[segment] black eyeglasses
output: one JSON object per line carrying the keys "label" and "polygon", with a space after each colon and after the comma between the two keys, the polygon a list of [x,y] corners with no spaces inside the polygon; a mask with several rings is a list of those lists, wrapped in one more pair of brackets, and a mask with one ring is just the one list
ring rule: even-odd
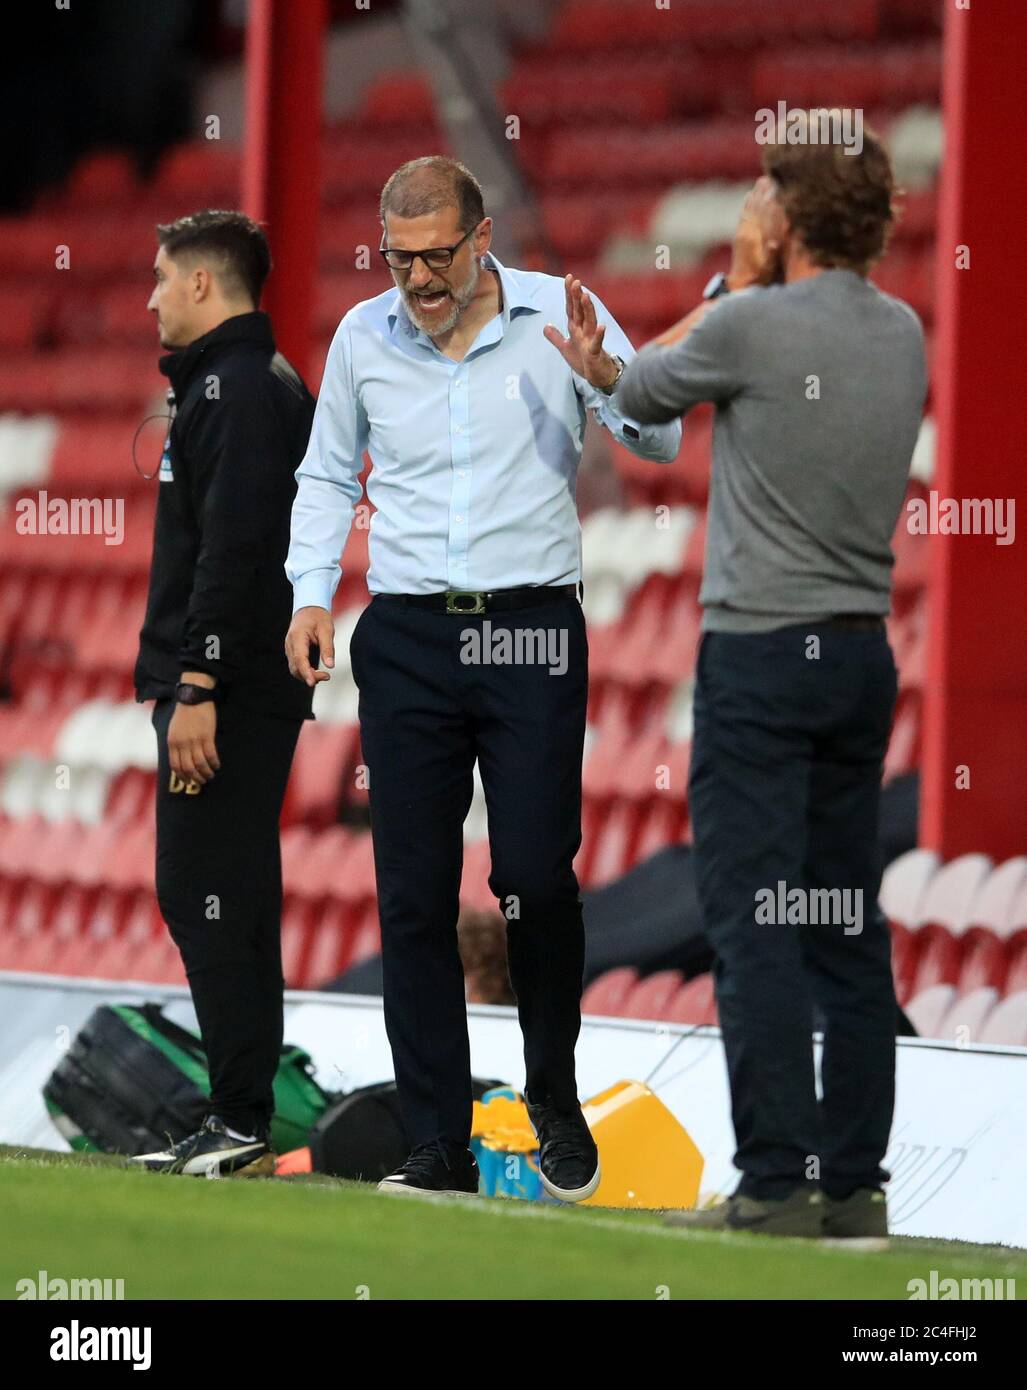
{"label": "black eyeglasses", "polygon": [[471,228],[454,246],[429,248],[422,251],[412,251],[384,247],[385,235],[383,231],[382,245],[378,250],[390,268],[406,270],[411,269],[415,259],[420,258],[429,270],[441,270],[451,267],[456,251],[478,228]]}

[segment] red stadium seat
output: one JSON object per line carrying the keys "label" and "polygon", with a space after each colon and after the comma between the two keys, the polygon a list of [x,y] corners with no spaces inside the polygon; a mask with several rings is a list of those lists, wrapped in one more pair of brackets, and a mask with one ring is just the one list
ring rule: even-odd
{"label": "red stadium seat", "polygon": [[937,854],[929,850],[914,850],[903,855],[889,864],[883,875],[879,902],[890,923],[910,929],[918,928],[923,920],[923,906],[928,888],[938,871],[939,861]]}
{"label": "red stadium seat", "polygon": [[669,845],[682,843],[686,839],[688,824],[683,792],[678,790],[657,793],[651,797],[641,813],[637,824],[632,853],[632,863],[641,863]]}
{"label": "red stadium seat", "polygon": [[1027,1045],[1027,988],[998,1002],[981,1027],[978,1041],[983,1044],[993,1044],[1022,1047]]}
{"label": "red stadium seat", "polygon": [[932,1038],[940,1037],[940,1028],[956,996],[954,985],[943,983],[936,983],[915,994],[914,998],[905,1006],[908,1016],[920,1036]]}
{"label": "red stadium seat", "polygon": [[755,107],[775,107],[782,93],[787,93],[790,106],[810,108],[824,105],[861,108],[889,106],[903,108],[920,103],[937,104],[940,98],[941,57],[939,44],[916,41],[895,45],[876,44],[856,49],[846,46],[809,46],[774,49],[757,59],[753,72],[752,96]]}
{"label": "red stadium seat", "polygon": [[330,826],[336,819],[343,792],[344,779],[349,777],[357,760],[359,749],[359,736],[356,726],[318,721],[306,721],[299,738],[283,810],[283,824],[299,821],[315,826]]}
{"label": "red stadium seat", "polygon": [[376,879],[372,839],[369,831],[360,831],[352,835],[345,856],[339,859],[332,880],[332,894],[339,901],[352,906],[361,905],[376,897]]}
{"label": "red stadium seat", "polygon": [[697,591],[689,579],[678,585],[676,594],[667,610],[664,630],[648,660],[648,668],[654,678],[671,686],[693,675],[701,632],[701,615]]}
{"label": "red stadium seat", "polygon": [[602,129],[601,138],[578,127],[556,129],[549,141],[543,176],[552,184],[567,188],[630,189],[664,187],[677,181],[698,181],[718,176],[742,180],[753,175],[754,161],[752,120],[722,120],[659,124],[644,129],[610,126]]}
{"label": "red stadium seat", "polygon": [[[17,411],[32,415],[85,413],[140,417],[147,398],[166,388],[166,380],[157,373],[154,352],[93,344],[89,348],[80,347],[51,351],[44,355],[32,353],[9,353],[0,386],[0,411]],[[39,539],[35,537],[18,537],[22,542]]]}
{"label": "red stadium seat", "polygon": [[322,899],[331,892],[337,880],[341,866],[347,858],[355,835],[349,829],[340,825],[334,825],[315,834],[306,842],[304,852],[298,866],[294,861],[290,869],[290,883],[292,890],[308,901]]}
{"label": "red stadium seat", "polygon": [[621,0],[571,0],[562,8],[548,40],[549,50],[592,51],[611,49],[619,52],[650,45],[665,45],[676,40],[715,48],[766,45],[777,39],[872,38],[878,31],[878,0],[834,0],[830,5],[810,6],[807,0],[778,0],[770,7],[761,0],[722,0],[714,6],[706,0],[678,0],[667,8],[627,5]]}
{"label": "red stadium seat", "polygon": [[234,206],[237,196],[241,158],[238,146],[208,141],[197,141],[175,147],[164,158],[157,172],[157,186],[162,199],[167,203],[213,208]]}
{"label": "red stadium seat", "polygon": [[361,107],[360,118],[374,131],[393,126],[422,128],[435,125],[436,115],[435,101],[431,83],[422,71],[416,68],[408,71],[391,70],[386,74],[370,81],[364,90]]}
{"label": "red stadium seat", "polygon": [[1009,941],[1027,928],[1027,856],[1016,856],[997,866],[981,888],[974,905],[974,925],[991,931],[1004,940]]}
{"label": "red stadium seat", "polygon": [[957,982],[958,991],[962,996],[983,987],[990,987],[1001,993],[1003,989],[1008,966],[1005,944],[994,932],[985,928],[973,928],[964,935]]}
{"label": "red stadium seat", "polygon": [[647,976],[632,988],[620,1010],[620,1017],[637,1019],[662,1020],[668,1017],[667,1010],[679,992],[683,982],[680,973],[674,970],[667,970]]}
{"label": "red stadium seat", "polygon": [[664,1015],[667,1021],[696,1026],[716,1026],[718,1022],[713,976],[707,972],[696,977],[681,986]]}
{"label": "red stadium seat", "polygon": [[915,771],[919,763],[920,727],[920,706],[918,697],[910,700],[900,700],[899,706],[892,729],[884,764],[884,781]]}
{"label": "red stadium seat", "polygon": [[981,987],[960,995],[953,1001],[936,1029],[936,1037],[961,1046],[980,1042],[982,1032],[998,1001],[998,993],[994,988]]}
{"label": "red stadium seat", "polygon": [[918,958],[918,951],[914,941],[914,934],[902,927],[891,924],[892,968],[897,1001],[903,1008],[912,996]]}
{"label": "red stadium seat", "polygon": [[311,930],[311,942],[306,964],[305,988],[320,988],[334,979],[345,970],[352,960],[354,942],[361,917],[355,906],[328,899],[315,914]]}
{"label": "red stadium seat", "polygon": [[622,1009],[630,993],[638,981],[638,975],[634,970],[626,967],[608,971],[593,981],[584,991],[581,1002],[581,1012],[585,1014],[616,1017],[621,1015]]}
{"label": "red stadium seat", "polygon": [[351,951],[347,964],[354,966],[380,953],[381,949],[380,927],[377,903],[373,901],[368,901],[359,915],[352,941]]}
{"label": "red stadium seat", "polygon": [[578,872],[579,880],[589,886],[601,885],[619,877],[630,867],[632,861],[631,850],[640,820],[640,810],[629,802],[620,801],[611,807],[599,830],[591,855],[583,862]]}
{"label": "red stadium seat", "polygon": [[305,988],[307,980],[307,963],[318,906],[306,900],[294,897],[286,897],[283,904],[281,936],[284,980],[287,988]]}
{"label": "red stadium seat", "polygon": [[283,828],[280,834],[280,847],[282,867],[283,889],[286,895],[293,893],[304,897],[303,887],[302,868],[306,856],[313,843],[314,837],[310,828],[302,825],[291,825]]}

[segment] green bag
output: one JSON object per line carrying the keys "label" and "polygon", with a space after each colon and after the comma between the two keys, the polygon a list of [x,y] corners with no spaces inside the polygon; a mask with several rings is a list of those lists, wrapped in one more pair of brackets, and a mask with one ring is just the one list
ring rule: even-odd
{"label": "green bag", "polygon": [[[164,1147],[170,1137],[173,1143],[197,1129],[206,1112],[210,1093],[206,1056],[199,1036],[167,1019],[158,1003],[104,1006],[95,1010],[43,1088],[44,1101],[55,1125],[74,1150],[140,1154]],[[314,1124],[337,1097],[318,1086],[309,1054],[295,1045],[285,1045],[273,1084],[275,1108],[271,1126],[272,1145],[280,1153],[306,1144]]]}

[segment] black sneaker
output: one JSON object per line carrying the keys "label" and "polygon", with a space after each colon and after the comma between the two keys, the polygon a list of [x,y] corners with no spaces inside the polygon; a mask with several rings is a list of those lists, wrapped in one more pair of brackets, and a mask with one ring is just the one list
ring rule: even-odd
{"label": "black sneaker", "polygon": [[149,1171],[217,1178],[224,1176],[274,1176],[275,1160],[268,1135],[258,1135],[254,1141],[239,1140],[228,1134],[226,1125],[217,1115],[208,1115],[198,1131],[162,1151],[133,1157],[130,1162]]}
{"label": "black sneaker", "polygon": [[736,1192],[716,1206],[696,1210],[688,1209],[667,1211],[664,1215],[665,1224],[688,1230],[715,1232],[743,1232],[766,1235],[815,1239],[822,1234],[822,1196],[817,1188],[804,1184],[784,1199],[760,1200]]}
{"label": "black sneaker", "polygon": [[416,1147],[400,1167],[378,1183],[378,1190],[382,1192],[421,1196],[462,1196],[477,1195],[479,1188],[479,1170],[475,1157],[468,1149],[436,1140]]}
{"label": "black sneaker", "polygon": [[872,1251],[884,1250],[889,1247],[887,1197],[881,1188],[860,1187],[843,1199],[834,1199],[823,1193],[821,1205],[823,1238],[830,1241],[844,1241],[847,1248]]}
{"label": "black sneaker", "polygon": [[525,1102],[529,1118],[539,1142],[539,1165],[542,1184],[550,1195],[564,1202],[578,1202],[592,1196],[599,1187],[601,1176],[597,1147],[579,1106],[570,1111],[559,1110],[547,1101],[532,1102],[525,1093]]}

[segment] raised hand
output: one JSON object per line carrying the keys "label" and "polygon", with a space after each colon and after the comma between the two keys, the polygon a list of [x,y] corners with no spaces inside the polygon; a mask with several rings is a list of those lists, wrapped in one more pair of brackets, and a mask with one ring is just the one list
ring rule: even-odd
{"label": "raised hand", "polygon": [[543,335],[555,347],[574,372],[599,389],[607,389],[617,377],[618,369],[617,363],[603,348],[605,325],[598,325],[593,301],[579,280],[568,274],[565,278],[566,303],[569,336],[565,337],[553,324],[546,324]]}

